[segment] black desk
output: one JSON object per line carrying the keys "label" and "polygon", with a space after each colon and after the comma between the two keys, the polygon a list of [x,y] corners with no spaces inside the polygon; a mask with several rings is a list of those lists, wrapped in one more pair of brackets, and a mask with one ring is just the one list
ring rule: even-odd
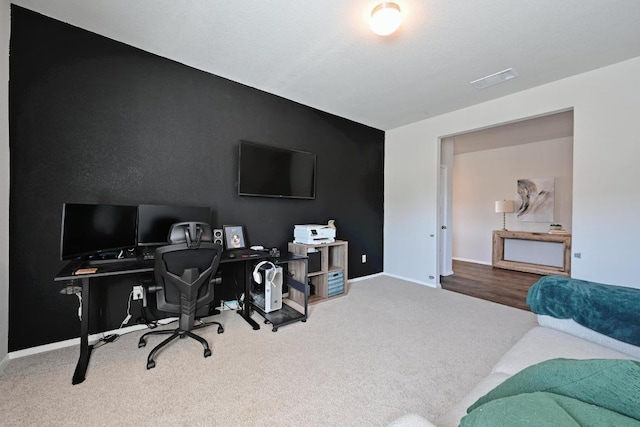
{"label": "black desk", "polygon": [[[131,259],[118,260],[97,265],[87,265],[87,261],[71,260],[54,278],[54,282],[75,281],[80,280],[82,284],[81,296],[82,300],[82,306],[80,332],[80,353],[71,384],[79,384],[85,380],[86,372],[93,346],[88,343],[89,331],[90,291],[92,278],[149,273],[154,271],[154,260]],[[251,318],[251,305],[248,301],[251,288],[252,262],[270,258],[268,253],[252,256],[231,258],[224,251],[219,264],[236,263],[242,262],[244,267],[245,299],[242,308],[237,311],[255,330],[260,329],[260,325]],[[76,275],[76,270],[86,267],[94,267],[98,269],[95,273]]]}
{"label": "black desk", "polygon": [[152,272],[154,271],[154,260],[141,261],[134,258],[102,265],[93,265],[87,267],[94,267],[98,269],[95,273],[79,275],[75,275],[75,271],[85,266],[86,261],[74,260],[69,262],[58,274],[53,280],[57,282],[75,280],[81,280],[82,284],[82,289],[81,293],[82,303],[80,337],[80,354],[72,380],[72,384],[78,384],[84,381],[87,368],[93,346],[88,343],[89,328],[90,288],[90,281],[95,278],[131,274],[138,274]]}

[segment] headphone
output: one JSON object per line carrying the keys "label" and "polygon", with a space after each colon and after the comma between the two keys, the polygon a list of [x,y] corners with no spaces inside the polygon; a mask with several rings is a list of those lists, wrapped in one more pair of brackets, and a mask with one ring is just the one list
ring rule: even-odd
{"label": "headphone", "polygon": [[262,284],[262,277],[259,272],[260,267],[264,265],[270,265],[270,269],[271,273],[270,277],[266,277],[268,281],[272,281],[274,279],[276,272],[276,267],[272,262],[268,261],[262,261],[257,264],[254,269],[253,273],[253,277],[254,281],[258,284]]}

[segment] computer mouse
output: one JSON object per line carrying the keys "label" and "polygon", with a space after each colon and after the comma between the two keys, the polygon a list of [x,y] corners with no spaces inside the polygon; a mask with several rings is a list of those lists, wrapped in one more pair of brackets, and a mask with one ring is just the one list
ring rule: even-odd
{"label": "computer mouse", "polygon": [[232,252],[228,254],[228,258],[236,258],[236,254]]}

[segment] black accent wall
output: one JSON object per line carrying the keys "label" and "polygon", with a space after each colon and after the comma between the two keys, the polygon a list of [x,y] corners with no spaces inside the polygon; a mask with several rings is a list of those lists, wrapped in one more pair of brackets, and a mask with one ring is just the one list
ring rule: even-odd
{"label": "black accent wall", "polygon": [[[339,239],[349,241],[349,274],[351,278],[382,272],[383,242],[383,193],[384,132],[192,68],[12,5],[10,55],[10,300],[9,351],[13,351],[79,336],[76,296],[61,294],[53,278],[64,264],[58,257],[62,206],[63,202],[126,204],[150,203],[207,206],[212,208],[212,225],[244,224],[249,243],[284,249],[292,238],[294,224],[322,223],[335,218]],[[238,146],[240,139],[317,153],[317,188],[315,200],[301,200],[237,196],[237,166]],[[103,310],[91,332],[117,328],[126,314],[126,305],[132,282],[124,279],[100,284],[95,296],[102,301]],[[367,254],[367,264],[361,264],[361,254]]]}

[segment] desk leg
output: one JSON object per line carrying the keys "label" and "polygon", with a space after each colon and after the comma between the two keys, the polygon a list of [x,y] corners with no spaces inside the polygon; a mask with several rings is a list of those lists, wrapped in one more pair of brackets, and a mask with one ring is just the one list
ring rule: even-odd
{"label": "desk leg", "polygon": [[251,304],[249,300],[250,299],[252,271],[249,260],[244,261],[245,275],[245,285],[243,307],[236,312],[239,314],[251,325],[254,330],[260,330],[260,325],[250,317],[251,311]]}
{"label": "desk leg", "polygon": [[89,328],[89,316],[90,294],[90,278],[82,278],[82,291],[81,295],[82,299],[82,314],[80,336],[80,354],[73,377],[72,382],[73,385],[81,383],[85,380],[86,372],[93,346],[90,346],[88,342]]}

